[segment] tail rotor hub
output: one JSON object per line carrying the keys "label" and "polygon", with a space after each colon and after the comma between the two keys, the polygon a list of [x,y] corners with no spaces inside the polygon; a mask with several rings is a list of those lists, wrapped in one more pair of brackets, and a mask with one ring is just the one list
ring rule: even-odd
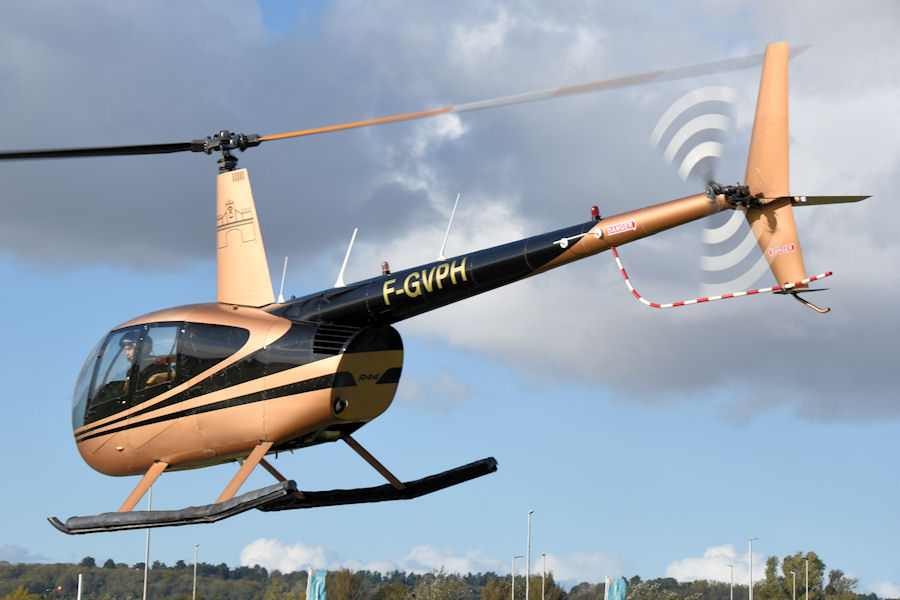
{"label": "tail rotor hub", "polygon": [[723,185],[711,180],[707,185],[706,190],[706,194],[710,199],[714,199],[721,194],[732,207],[743,207],[760,206],[759,200],[751,196],[749,187],[740,185]]}

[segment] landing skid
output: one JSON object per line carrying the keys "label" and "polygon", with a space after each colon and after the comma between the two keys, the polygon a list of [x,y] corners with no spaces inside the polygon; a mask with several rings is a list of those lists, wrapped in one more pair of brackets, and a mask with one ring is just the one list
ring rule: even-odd
{"label": "landing skid", "polygon": [[65,524],[55,517],[47,518],[53,526],[64,533],[72,535],[78,534],[205,523],[212,523],[254,508],[264,511],[274,511],[409,499],[415,498],[497,471],[497,462],[492,456],[437,474],[413,481],[391,483],[368,488],[340,489],[325,491],[298,491],[294,480],[287,480],[213,504],[176,510],[114,512],[82,517],[75,516],[66,520]]}
{"label": "landing skid", "polygon": [[56,528],[66,534],[77,534],[206,523],[211,523],[281,499],[297,489],[294,481],[286,481],[240,495],[224,502],[186,508],[179,510],[157,510],[102,513],[98,515],[69,517],[64,524],[55,517],[49,517],[48,521]]}
{"label": "landing skid", "polygon": [[262,511],[274,511],[387,501],[412,499],[495,472],[497,468],[497,462],[492,456],[444,472],[413,481],[404,482],[401,490],[390,484],[372,487],[345,490],[341,489],[316,492],[301,491],[302,498],[292,494],[277,498],[257,508]]}

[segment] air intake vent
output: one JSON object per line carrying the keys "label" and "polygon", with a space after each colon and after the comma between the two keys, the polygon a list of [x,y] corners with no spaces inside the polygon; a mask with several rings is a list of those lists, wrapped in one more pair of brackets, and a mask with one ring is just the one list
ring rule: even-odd
{"label": "air intake vent", "polygon": [[352,336],[360,330],[355,327],[327,324],[319,326],[316,332],[313,342],[313,352],[320,354],[337,355]]}

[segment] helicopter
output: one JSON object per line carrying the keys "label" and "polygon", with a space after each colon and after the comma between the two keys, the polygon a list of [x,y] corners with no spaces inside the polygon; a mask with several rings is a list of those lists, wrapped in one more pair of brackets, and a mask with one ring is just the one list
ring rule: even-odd
{"label": "helicopter", "polygon": [[[87,464],[104,475],[142,477],[117,511],[50,521],[60,532],[74,534],[215,522],[252,509],[274,511],[415,498],[495,472],[498,462],[491,457],[413,481],[401,481],[353,438],[354,432],[386,411],[397,390],[403,366],[403,343],[394,323],[606,251],[617,247],[728,209],[743,212],[777,283],[766,291],[789,295],[818,312],[828,312],[801,296],[819,276],[807,278],[792,207],[861,201],[868,196],[790,196],[788,150],[788,64],[792,53],[787,42],[768,45],[763,55],[726,60],[370,120],[264,136],[221,131],[204,139],[164,144],[0,152],[0,159],[11,160],[191,152],[218,153],[217,198],[217,301],[170,308],[146,314],[117,325],[91,350],[76,381],[72,408],[73,433],[78,451]],[[509,243],[393,272],[386,264],[378,276],[345,285],[341,276],[334,287],[289,300],[275,296],[247,169],[238,169],[235,153],[273,141],[667,80],[763,65],[744,183],[728,186],[709,180],[701,193],[603,218],[594,206],[587,221]],[[267,455],[343,440],[388,481],[383,486],[306,492],[272,466]],[[213,503],[174,510],[132,510],[163,472],[211,466],[236,461],[242,464]],[[250,473],[261,465],[278,483],[237,495]]]}

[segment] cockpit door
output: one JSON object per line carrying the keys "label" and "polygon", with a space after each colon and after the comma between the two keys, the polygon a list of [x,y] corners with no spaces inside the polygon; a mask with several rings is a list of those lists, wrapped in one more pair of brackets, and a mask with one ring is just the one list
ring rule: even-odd
{"label": "cockpit door", "polygon": [[136,358],[139,341],[145,327],[139,326],[115,331],[109,335],[98,356],[93,378],[93,382],[85,415],[85,422],[89,423],[108,417],[128,408],[128,400],[133,389],[132,379],[136,369]]}

